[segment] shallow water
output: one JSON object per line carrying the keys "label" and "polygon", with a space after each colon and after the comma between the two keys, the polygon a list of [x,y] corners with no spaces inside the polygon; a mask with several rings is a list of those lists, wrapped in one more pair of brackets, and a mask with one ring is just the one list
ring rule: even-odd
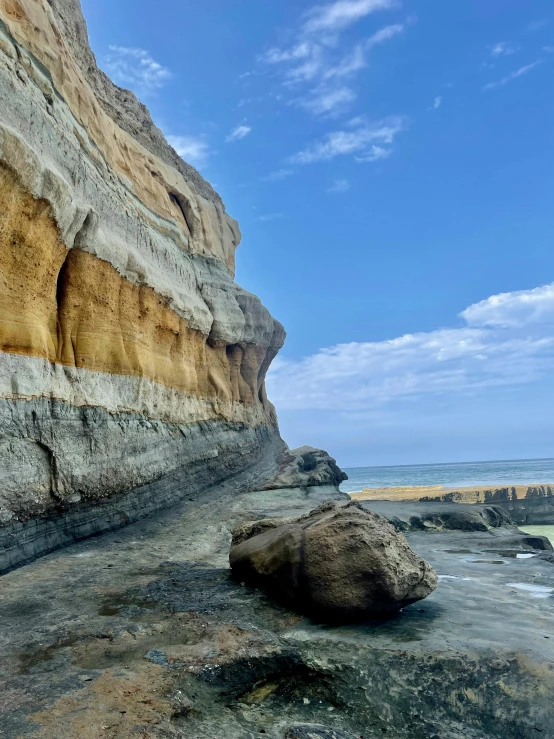
{"label": "shallow water", "polygon": [[527,593],[532,597],[539,598],[549,598],[554,591],[554,589],[550,587],[545,586],[526,583],[506,583],[507,587],[515,588],[516,589],[521,590]]}
{"label": "shallow water", "polygon": [[546,484],[554,482],[554,459],[544,459],[477,462],[421,465],[346,468],[345,472],[349,475],[349,480],[341,484],[341,491],[346,492],[358,491],[367,488],[406,486],[420,486],[443,485],[447,487],[455,487],[485,485],[497,486],[521,484]]}

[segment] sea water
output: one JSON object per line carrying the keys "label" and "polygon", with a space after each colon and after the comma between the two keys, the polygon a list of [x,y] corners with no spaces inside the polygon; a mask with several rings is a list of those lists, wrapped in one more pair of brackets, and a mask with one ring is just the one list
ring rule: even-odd
{"label": "sea water", "polygon": [[341,484],[340,491],[347,492],[360,491],[364,488],[373,488],[407,486],[423,486],[442,485],[449,488],[486,485],[495,486],[504,486],[520,484],[554,484],[554,458],[542,459],[453,463],[418,465],[346,468],[345,472],[349,475],[349,480]]}

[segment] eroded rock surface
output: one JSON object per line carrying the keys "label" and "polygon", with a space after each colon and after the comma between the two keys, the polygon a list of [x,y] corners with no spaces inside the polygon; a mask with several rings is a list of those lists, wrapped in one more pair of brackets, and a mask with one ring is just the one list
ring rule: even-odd
{"label": "eroded rock surface", "polygon": [[322,485],[338,485],[349,477],[338,466],[335,459],[325,451],[308,446],[304,446],[293,450],[287,449],[283,450],[277,461],[278,467],[277,474],[260,486],[261,490],[308,487]]}
{"label": "eroded rock surface", "polygon": [[284,739],[358,739],[360,738],[351,733],[317,724],[297,724],[288,728]]}
{"label": "eroded rock surface", "polygon": [[[394,618],[345,626],[322,625],[282,607],[260,590],[233,580],[228,567],[230,529],[257,516],[299,517],[336,493],[332,487],[241,493],[234,479],[217,488],[113,533],[81,542],[1,577],[0,610],[0,728],[3,739],[73,739],[261,739],[284,739],[290,730],[319,732],[318,739],[335,735],[368,739],[527,739],[552,736],[554,724],[554,613],[550,594],[554,592],[554,568],[529,548],[514,547],[518,529],[504,525],[485,531],[421,530],[407,532],[408,543],[439,573],[439,587],[423,602],[414,603]],[[403,504],[389,504],[390,517],[401,517]]]}
{"label": "eroded rock surface", "polygon": [[388,615],[428,596],[437,586],[436,573],[425,561],[411,550],[405,538],[386,519],[354,502],[344,503],[329,501],[300,518],[291,520],[269,519],[241,525],[234,530],[229,562],[236,578],[261,586],[272,595],[321,621],[347,622]]}

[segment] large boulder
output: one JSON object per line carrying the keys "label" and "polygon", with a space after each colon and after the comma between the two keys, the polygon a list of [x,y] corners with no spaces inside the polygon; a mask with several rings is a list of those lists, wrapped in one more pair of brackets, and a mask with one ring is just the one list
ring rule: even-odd
{"label": "large boulder", "polygon": [[354,502],[329,501],[298,519],[268,519],[240,525],[234,530],[230,554],[230,562],[234,575],[239,579],[261,587],[274,597],[321,621],[350,622],[389,615],[412,603],[428,596],[437,586],[437,576],[429,564],[411,550],[405,538],[386,519]]}

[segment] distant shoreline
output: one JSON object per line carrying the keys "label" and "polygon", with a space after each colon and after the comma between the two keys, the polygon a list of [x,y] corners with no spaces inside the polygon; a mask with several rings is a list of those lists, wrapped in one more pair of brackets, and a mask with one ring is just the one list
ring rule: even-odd
{"label": "distant shoreline", "polygon": [[347,492],[353,500],[416,501],[420,500],[442,502],[477,503],[512,500],[520,500],[533,497],[554,497],[554,482],[538,483],[494,485],[460,486],[432,485],[428,486],[400,486],[373,488],[364,488],[359,491]]}

